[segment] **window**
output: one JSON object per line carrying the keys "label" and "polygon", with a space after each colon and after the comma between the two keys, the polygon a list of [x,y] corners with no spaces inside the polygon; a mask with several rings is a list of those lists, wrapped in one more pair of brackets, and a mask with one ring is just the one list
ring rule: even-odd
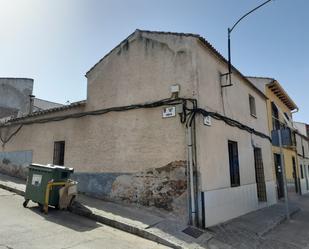
{"label": "window", "polygon": [[277,107],[274,102],[271,102],[272,110],[272,120],[273,130],[279,130],[280,128],[279,116],[279,112]]}
{"label": "window", "polygon": [[230,175],[231,187],[235,187],[240,186],[239,166],[238,151],[237,142],[232,141],[228,141],[229,162],[230,168]]}
{"label": "window", "polygon": [[64,161],[65,145],[65,141],[57,141],[55,142],[54,143],[54,147],[53,164],[55,165],[59,165],[63,166],[64,165]]}
{"label": "window", "polygon": [[250,113],[253,117],[256,117],[256,109],[255,98],[253,96],[249,95],[249,99]]}
{"label": "window", "polygon": [[304,166],[300,165],[301,177],[302,180],[304,177],[303,167]]}
{"label": "window", "polygon": [[254,152],[255,168],[256,179],[257,187],[257,191],[258,201],[265,202],[267,201],[267,197],[265,180],[263,162],[262,156],[262,152],[261,148],[256,148],[258,147],[254,148]]}

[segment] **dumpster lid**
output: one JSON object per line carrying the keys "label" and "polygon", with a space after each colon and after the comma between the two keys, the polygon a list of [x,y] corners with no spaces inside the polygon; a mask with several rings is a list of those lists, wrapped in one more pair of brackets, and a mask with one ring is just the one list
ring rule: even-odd
{"label": "dumpster lid", "polygon": [[58,169],[65,170],[73,172],[75,170],[72,168],[66,167],[57,165],[49,164],[45,165],[32,163],[31,165],[30,163],[30,166],[39,167],[47,169]]}

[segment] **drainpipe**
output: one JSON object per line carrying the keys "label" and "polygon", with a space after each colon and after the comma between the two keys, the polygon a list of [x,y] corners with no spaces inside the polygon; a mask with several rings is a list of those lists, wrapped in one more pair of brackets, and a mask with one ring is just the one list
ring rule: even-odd
{"label": "drainpipe", "polygon": [[[300,171],[299,166],[300,168],[299,164],[300,165],[299,157],[297,149],[297,143],[295,140],[296,144],[296,157],[295,162],[296,170],[295,174],[296,172],[296,178],[298,189],[298,194],[301,195],[302,195],[302,192],[300,180]],[[296,141],[296,136],[295,139]]]}
{"label": "drainpipe", "polygon": [[196,209],[195,190],[194,182],[193,165],[193,152],[192,133],[192,126],[188,124],[187,131],[187,145],[188,151],[187,170],[189,184],[188,185],[190,205],[189,214],[190,212],[190,225],[195,226],[197,226],[197,214]]}
{"label": "drainpipe", "polygon": [[294,110],[290,112],[293,114],[294,114],[298,112],[299,112],[299,108],[298,107]]}

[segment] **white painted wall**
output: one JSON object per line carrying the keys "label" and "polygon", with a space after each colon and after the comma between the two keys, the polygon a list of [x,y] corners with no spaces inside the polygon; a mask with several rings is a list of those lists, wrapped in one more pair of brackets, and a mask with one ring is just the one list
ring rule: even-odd
{"label": "white painted wall", "polygon": [[[299,169],[300,169],[300,165],[302,165],[303,171],[303,177],[302,179],[300,174],[300,178],[301,192],[303,194],[309,193],[309,159],[302,158],[301,156],[298,156],[299,165]],[[308,181],[308,186],[307,184]]]}
{"label": "white painted wall", "polygon": [[293,122],[294,127],[298,130],[299,133],[305,136],[307,136],[306,124],[299,122]]}
{"label": "white painted wall", "polygon": [[257,194],[256,184],[249,184],[234,188],[226,188],[209,191],[205,191],[205,207],[206,221],[207,227],[222,223],[228,220],[258,209],[275,204],[276,202],[275,183],[272,181],[268,181],[266,184],[268,201],[264,204],[258,202],[256,192]]}

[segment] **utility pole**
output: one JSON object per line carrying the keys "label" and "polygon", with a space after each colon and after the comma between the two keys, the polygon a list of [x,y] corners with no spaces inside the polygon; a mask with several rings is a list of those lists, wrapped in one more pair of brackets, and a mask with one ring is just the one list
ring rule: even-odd
{"label": "utility pole", "polygon": [[288,191],[287,186],[286,174],[285,167],[284,159],[283,154],[282,136],[281,131],[282,131],[281,126],[279,130],[278,131],[277,129],[278,133],[279,142],[280,152],[281,168],[283,177],[284,191],[284,196],[286,212],[286,216],[288,221],[290,220],[289,205]]}

